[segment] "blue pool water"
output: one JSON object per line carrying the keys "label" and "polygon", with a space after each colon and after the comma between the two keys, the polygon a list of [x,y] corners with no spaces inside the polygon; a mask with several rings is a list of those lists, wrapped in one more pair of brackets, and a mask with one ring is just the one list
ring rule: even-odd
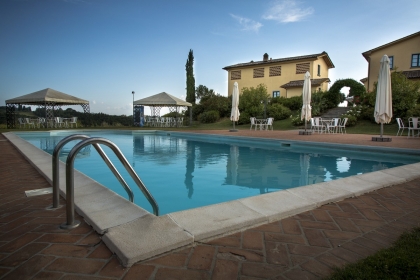
{"label": "blue pool water", "polygon": [[[164,214],[233,200],[285,189],[322,182],[399,166],[420,161],[418,157],[396,156],[385,154],[373,154],[366,152],[299,147],[295,148],[272,141],[249,140],[245,142],[223,137],[200,136],[206,140],[186,137],[172,133],[139,133],[128,131],[82,132],[92,137],[103,137],[112,141],[118,146],[156,200],[159,204],[160,214]],[[75,163],[75,168],[124,197],[128,197],[125,191],[93,148],[87,147],[79,153]],[[54,147],[63,138],[76,132],[60,132],[15,133],[39,148],[52,154]],[[152,213],[152,208],[110,149],[102,147],[133,190],[136,204]],[[65,162],[69,151],[79,141],[72,141],[64,147],[60,159]]]}

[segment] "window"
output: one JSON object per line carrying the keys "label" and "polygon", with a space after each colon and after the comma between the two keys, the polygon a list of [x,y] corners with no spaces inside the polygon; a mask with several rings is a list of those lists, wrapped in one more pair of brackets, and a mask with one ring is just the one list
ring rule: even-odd
{"label": "window", "polygon": [[280,91],[273,91],[272,97],[280,97]]}
{"label": "window", "polygon": [[301,64],[296,64],[296,74],[305,74],[308,70],[309,72],[310,67],[310,63],[299,63]]}
{"label": "window", "polygon": [[270,67],[269,70],[269,74],[270,78],[272,76],[281,76],[281,66],[272,66],[274,67]]}
{"label": "window", "polygon": [[420,54],[413,54],[412,57],[411,63],[411,67],[420,67]]}
{"label": "window", "polygon": [[257,68],[253,69],[253,78],[260,78],[264,77],[264,68]]}
{"label": "window", "polygon": [[320,76],[321,76],[321,67],[319,64],[317,70],[317,75]]}
{"label": "window", "polygon": [[231,73],[231,80],[240,80],[241,78],[241,70],[232,70]]}
{"label": "window", "polygon": [[390,64],[390,69],[393,69],[394,64],[393,57],[394,56],[389,56]]}

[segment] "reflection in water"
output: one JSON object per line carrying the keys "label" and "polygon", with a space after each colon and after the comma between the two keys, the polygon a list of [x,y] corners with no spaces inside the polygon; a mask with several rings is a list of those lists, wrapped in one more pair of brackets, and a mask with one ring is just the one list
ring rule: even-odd
{"label": "reflection in water", "polygon": [[[53,154],[54,149],[57,144],[65,137],[61,136],[51,136],[49,137],[43,137],[39,139],[39,148],[44,151],[50,154]],[[62,148],[59,156],[60,160],[65,162],[69,153],[76,143],[80,142],[82,140],[75,140],[67,144]],[[88,145],[81,149],[77,155],[76,154],[76,159],[79,159],[89,157],[91,149],[90,150],[91,145]]]}
{"label": "reflection in water", "polygon": [[188,198],[192,199],[191,198],[193,194],[194,190],[193,185],[193,174],[195,167],[195,144],[194,142],[190,142],[188,141],[186,145],[187,145],[186,152],[186,170],[184,183],[186,187],[188,190]]}
{"label": "reflection in water", "polygon": [[[158,202],[162,214],[213,204],[304,185],[308,185],[348,176],[380,170],[418,161],[417,157],[412,159],[391,157],[387,154],[358,153],[353,151],[316,150],[299,147],[278,147],[274,149],[262,148],[259,143],[241,146],[231,142],[227,143],[212,143],[180,138],[169,135],[107,133],[101,132],[96,134],[92,133],[92,137],[104,137],[115,143],[135,168],[137,173]],[[76,162],[76,168],[100,183],[123,196],[127,195],[118,182],[97,153],[88,146],[77,157],[86,155],[85,159]],[[28,141],[51,153],[58,142],[67,135],[34,137],[30,133]],[[132,187],[135,194],[135,203],[148,210],[149,204],[138,188]],[[108,153],[117,168],[130,186],[135,185],[134,181],[130,182],[129,176],[118,162],[115,155]],[[69,152],[76,142],[64,146],[64,154]]]}

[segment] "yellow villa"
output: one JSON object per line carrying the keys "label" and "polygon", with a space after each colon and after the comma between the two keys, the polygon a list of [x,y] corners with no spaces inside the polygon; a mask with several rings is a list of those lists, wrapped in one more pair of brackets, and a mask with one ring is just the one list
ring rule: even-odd
{"label": "yellow villa", "polygon": [[420,80],[420,32],[418,32],[372,49],[363,53],[362,54],[368,62],[368,77],[359,80],[365,85],[367,91],[372,91],[374,88],[374,83],[376,83],[378,79],[381,58],[386,54],[389,58],[391,71],[394,70],[400,71],[409,79],[416,80]]}
{"label": "yellow villa", "polygon": [[268,94],[272,97],[284,97],[288,98],[302,95],[303,82],[305,73],[309,71],[311,78],[312,91],[323,90],[328,90],[328,84],[330,80],[328,76],[329,70],[335,66],[326,52],[321,53],[294,57],[281,58],[275,59],[269,58],[269,54],[265,53],[262,61],[252,61],[224,67],[223,69],[228,71],[228,95],[232,95],[233,85],[237,81],[240,93],[244,87],[255,87],[261,84],[266,84]]}

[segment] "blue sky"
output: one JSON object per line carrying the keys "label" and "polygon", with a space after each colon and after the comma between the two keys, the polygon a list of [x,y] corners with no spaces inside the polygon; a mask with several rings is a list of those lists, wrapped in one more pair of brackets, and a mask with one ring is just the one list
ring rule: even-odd
{"label": "blue sky", "polygon": [[132,90],[136,100],[164,91],[185,100],[185,65],[189,50],[193,50],[195,59],[194,72],[197,86],[202,84],[227,97],[227,73],[222,67],[242,62],[262,60],[264,52],[273,58],[279,58],[327,52],[336,67],[330,71],[331,84],[338,79],[349,78],[359,80],[367,76],[367,63],[361,53],[420,30],[420,2],[416,0],[360,0],[345,1],[337,0],[311,1],[283,0],[275,1],[253,0],[212,0],[208,1],[176,0],[139,1],[129,0],[1,0],[0,8],[0,104],[5,105],[5,100],[46,88],[52,88],[90,101],[91,112],[121,115],[132,115]]}

